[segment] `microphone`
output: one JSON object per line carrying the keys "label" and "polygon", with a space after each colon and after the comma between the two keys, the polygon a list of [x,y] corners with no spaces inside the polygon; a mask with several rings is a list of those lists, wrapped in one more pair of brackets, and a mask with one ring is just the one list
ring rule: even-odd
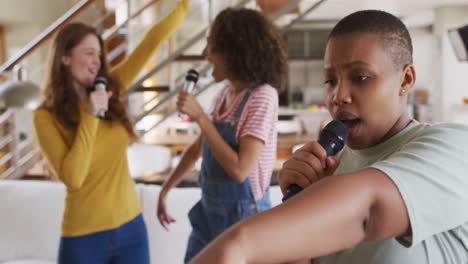
{"label": "microphone", "polygon": [[[185,81],[183,86],[183,90],[187,91],[188,93],[192,93],[197,82],[199,77],[199,73],[195,70],[194,69],[190,69],[186,74]],[[185,115],[181,113],[179,113],[179,117],[183,118]]]}
{"label": "microphone", "polygon": [[196,70],[192,69],[188,71],[185,78],[185,82],[183,88],[183,89],[189,93],[192,93],[196,83],[197,83],[199,77],[199,73]]}
{"label": "microphone", "polygon": [[[94,90],[97,91],[106,91],[106,88],[108,84],[107,78],[100,76],[96,78],[93,84]],[[105,116],[105,112],[107,111],[107,107],[106,109],[99,109],[97,115],[100,118],[104,118]]]}
{"label": "microphone", "polygon": [[[318,143],[326,150],[327,156],[333,156],[337,154],[344,147],[348,132],[348,128],[339,120],[334,120],[327,124],[324,128],[319,135]],[[292,184],[288,186],[288,187],[282,200],[283,202],[290,198],[302,190],[300,186],[296,184]]]}

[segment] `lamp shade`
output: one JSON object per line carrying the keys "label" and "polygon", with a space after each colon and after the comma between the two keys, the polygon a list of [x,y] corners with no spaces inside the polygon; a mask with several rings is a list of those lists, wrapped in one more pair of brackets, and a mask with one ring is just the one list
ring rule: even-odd
{"label": "lamp shade", "polygon": [[450,29],[448,32],[448,36],[456,55],[457,59],[460,61],[468,61],[468,25],[462,27],[454,29]]}
{"label": "lamp shade", "polygon": [[13,107],[17,107],[21,108],[26,107],[33,107],[34,103],[37,102],[39,96],[40,90],[38,86],[32,82],[26,81],[11,80],[0,84],[0,100],[2,100],[7,108]]}

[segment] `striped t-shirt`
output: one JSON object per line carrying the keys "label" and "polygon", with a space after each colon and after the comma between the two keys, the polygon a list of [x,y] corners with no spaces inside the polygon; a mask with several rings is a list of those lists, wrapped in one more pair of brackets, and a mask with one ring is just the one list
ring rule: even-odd
{"label": "striped t-shirt", "polygon": [[[260,140],[265,144],[256,163],[253,168],[248,174],[248,178],[254,197],[257,200],[263,197],[270,183],[274,164],[276,156],[277,140],[278,99],[277,90],[267,84],[255,88],[245,106],[239,120],[236,132],[236,140],[238,144],[240,138],[244,136],[251,136]],[[234,115],[244,95],[245,91],[238,95],[233,104],[225,112],[221,113],[221,107],[224,103],[230,86],[225,86],[216,97],[212,106],[211,117],[214,120],[221,120],[226,121],[234,120]]]}

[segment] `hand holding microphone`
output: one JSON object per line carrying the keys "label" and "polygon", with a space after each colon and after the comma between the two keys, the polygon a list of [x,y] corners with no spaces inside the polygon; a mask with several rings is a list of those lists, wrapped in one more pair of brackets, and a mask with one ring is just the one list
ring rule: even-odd
{"label": "hand holding microphone", "polygon": [[93,84],[94,90],[90,94],[89,98],[90,102],[90,108],[91,113],[97,117],[102,118],[104,118],[105,114],[105,113],[108,109],[108,104],[109,98],[111,95],[106,92],[106,88],[108,83],[106,78],[102,77],[97,77]]}
{"label": "hand holding microphone", "polygon": [[338,165],[338,161],[330,156],[334,156],[344,147],[348,132],[347,128],[341,121],[333,120],[320,133],[318,142],[312,142],[306,145],[294,153],[285,163],[279,174],[279,181],[284,194],[283,202],[302,190],[301,186],[305,187],[317,181],[324,176],[330,175],[334,172]]}
{"label": "hand holding microphone", "polygon": [[198,72],[192,69],[187,72],[183,88],[179,95],[177,103],[178,108],[181,113],[179,113],[179,117],[183,118],[184,114],[188,114],[193,117],[192,114],[196,114],[200,108],[198,103],[192,94],[199,77]]}

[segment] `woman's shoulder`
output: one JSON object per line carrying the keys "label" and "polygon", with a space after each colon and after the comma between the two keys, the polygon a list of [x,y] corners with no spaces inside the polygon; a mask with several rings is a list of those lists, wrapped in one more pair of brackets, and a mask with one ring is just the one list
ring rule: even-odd
{"label": "woman's shoulder", "polygon": [[277,89],[272,86],[269,84],[264,84],[257,86],[254,90],[254,92],[258,93],[275,94],[277,95],[278,93]]}
{"label": "woman's shoulder", "polygon": [[458,123],[450,123],[446,122],[448,123],[438,123],[432,124],[422,123],[418,123],[415,127],[415,128],[421,135],[442,134],[462,133],[463,134],[468,133],[468,126],[464,124]]}
{"label": "woman's shoulder", "polygon": [[40,107],[33,111],[33,114],[34,118],[52,118],[53,116],[52,112],[48,109],[44,107]]}
{"label": "woman's shoulder", "polygon": [[55,121],[55,117],[53,113],[48,109],[43,107],[38,107],[33,113],[33,121],[34,125],[36,128],[41,127],[48,127]]}
{"label": "woman's shoulder", "polygon": [[278,93],[276,89],[270,85],[268,84],[264,84],[255,88],[253,92],[254,98],[258,98],[257,99],[261,98],[265,99],[266,98],[268,99],[277,101],[278,99]]}
{"label": "woman's shoulder", "polygon": [[438,143],[453,144],[457,145],[462,144],[468,148],[468,126],[464,124],[456,123],[439,123],[433,124],[417,123],[412,129],[414,133],[408,133],[412,136],[412,141],[414,140],[425,141],[433,143]]}

